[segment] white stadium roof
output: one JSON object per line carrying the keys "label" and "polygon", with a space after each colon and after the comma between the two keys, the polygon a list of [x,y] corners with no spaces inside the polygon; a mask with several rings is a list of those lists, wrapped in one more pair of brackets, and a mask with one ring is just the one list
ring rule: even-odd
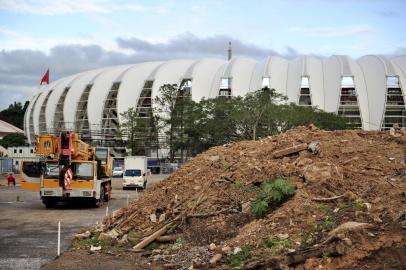
{"label": "white stadium roof", "polygon": [[[302,105],[316,106],[323,110],[342,114],[350,119],[361,128],[368,130],[377,130],[393,126],[392,120],[396,122],[394,127],[405,127],[405,106],[400,99],[404,101],[406,81],[406,56],[390,58],[376,55],[368,55],[355,60],[345,56],[333,56],[323,59],[310,56],[302,56],[292,60],[288,60],[278,56],[271,56],[261,61],[243,57],[235,57],[228,61],[220,59],[201,59],[197,60],[183,59],[160,62],[149,62],[130,65],[114,66],[80,73],[60,79],[42,87],[38,93],[32,98],[26,112],[24,124],[25,133],[32,143],[34,134],[47,133],[57,129],[77,129],[89,126],[90,129],[102,131],[111,128],[112,123],[120,122],[120,114],[129,108],[138,106],[141,96],[149,95],[153,99],[158,93],[159,88],[165,84],[180,84],[190,79],[192,98],[197,101],[203,98],[213,98],[226,93],[236,96],[260,89],[264,84],[287,96],[289,101]],[[403,114],[403,124],[392,118],[390,110]]]}

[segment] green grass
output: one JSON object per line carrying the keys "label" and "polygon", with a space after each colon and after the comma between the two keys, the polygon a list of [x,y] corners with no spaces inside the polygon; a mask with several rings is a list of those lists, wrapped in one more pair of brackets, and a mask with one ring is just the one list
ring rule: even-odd
{"label": "green grass", "polygon": [[355,211],[365,211],[367,210],[367,206],[362,202],[350,202],[348,203],[339,203],[337,206],[338,208],[343,209],[351,209]]}
{"label": "green grass", "polygon": [[98,240],[98,235],[97,237],[96,235],[89,238],[79,239],[74,239],[73,243],[73,247],[78,248],[89,248],[92,246],[98,246],[103,244],[102,242]]}
{"label": "green grass", "polygon": [[269,249],[270,247],[271,252],[273,255],[277,255],[290,248],[294,247],[294,243],[291,240],[287,239],[279,239],[275,237],[271,236],[270,235],[266,241],[266,245]]}
{"label": "green grass", "polygon": [[226,263],[231,267],[237,269],[243,269],[244,265],[248,262],[256,259],[256,258],[252,256],[252,248],[249,246],[245,246],[241,247],[242,251],[236,254],[232,253],[229,253],[226,258]]}

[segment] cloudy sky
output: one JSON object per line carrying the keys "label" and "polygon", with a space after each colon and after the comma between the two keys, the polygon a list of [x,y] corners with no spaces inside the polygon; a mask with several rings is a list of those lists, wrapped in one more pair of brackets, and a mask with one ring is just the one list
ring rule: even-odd
{"label": "cloudy sky", "polygon": [[324,57],[334,54],[345,54],[355,58],[368,54],[378,54],[393,55],[406,54],[406,0],[250,0],[185,1],[181,0],[144,1],[116,0],[0,0],[0,110],[5,108],[14,101],[24,101],[38,91],[38,83],[43,73],[49,66],[51,80],[82,71],[104,66],[175,58],[226,57],[227,42],[231,41],[233,45],[234,55],[244,55],[259,59],[275,53],[292,59],[299,54],[312,54]]}

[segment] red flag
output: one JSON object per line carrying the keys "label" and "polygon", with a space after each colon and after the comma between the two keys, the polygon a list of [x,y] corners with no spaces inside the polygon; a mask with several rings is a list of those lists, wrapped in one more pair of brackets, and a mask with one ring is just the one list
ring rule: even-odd
{"label": "red flag", "polygon": [[49,67],[46,72],[43,76],[40,82],[40,85],[49,84]]}

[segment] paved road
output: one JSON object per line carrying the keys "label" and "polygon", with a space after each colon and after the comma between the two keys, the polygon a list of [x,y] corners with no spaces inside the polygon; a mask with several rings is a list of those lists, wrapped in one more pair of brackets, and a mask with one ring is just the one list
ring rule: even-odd
{"label": "paved road", "polygon": [[[4,186],[0,186],[0,269],[39,269],[42,265],[56,257],[57,253],[57,224],[59,219],[61,222],[61,249],[63,253],[69,246],[73,235],[81,228],[92,225],[102,220],[106,213],[107,204],[99,208],[83,207],[76,205],[61,205],[54,209],[46,209],[40,200],[38,192],[33,192],[22,190],[18,185],[14,188]],[[108,209],[109,213],[126,205],[128,196],[130,201],[136,199],[137,192],[134,190],[122,190],[121,185],[123,179],[113,178],[113,187],[112,198],[108,204]],[[163,179],[165,176],[152,176],[149,180],[148,185],[149,187]],[[142,197],[142,192],[138,191],[138,195]]]}

